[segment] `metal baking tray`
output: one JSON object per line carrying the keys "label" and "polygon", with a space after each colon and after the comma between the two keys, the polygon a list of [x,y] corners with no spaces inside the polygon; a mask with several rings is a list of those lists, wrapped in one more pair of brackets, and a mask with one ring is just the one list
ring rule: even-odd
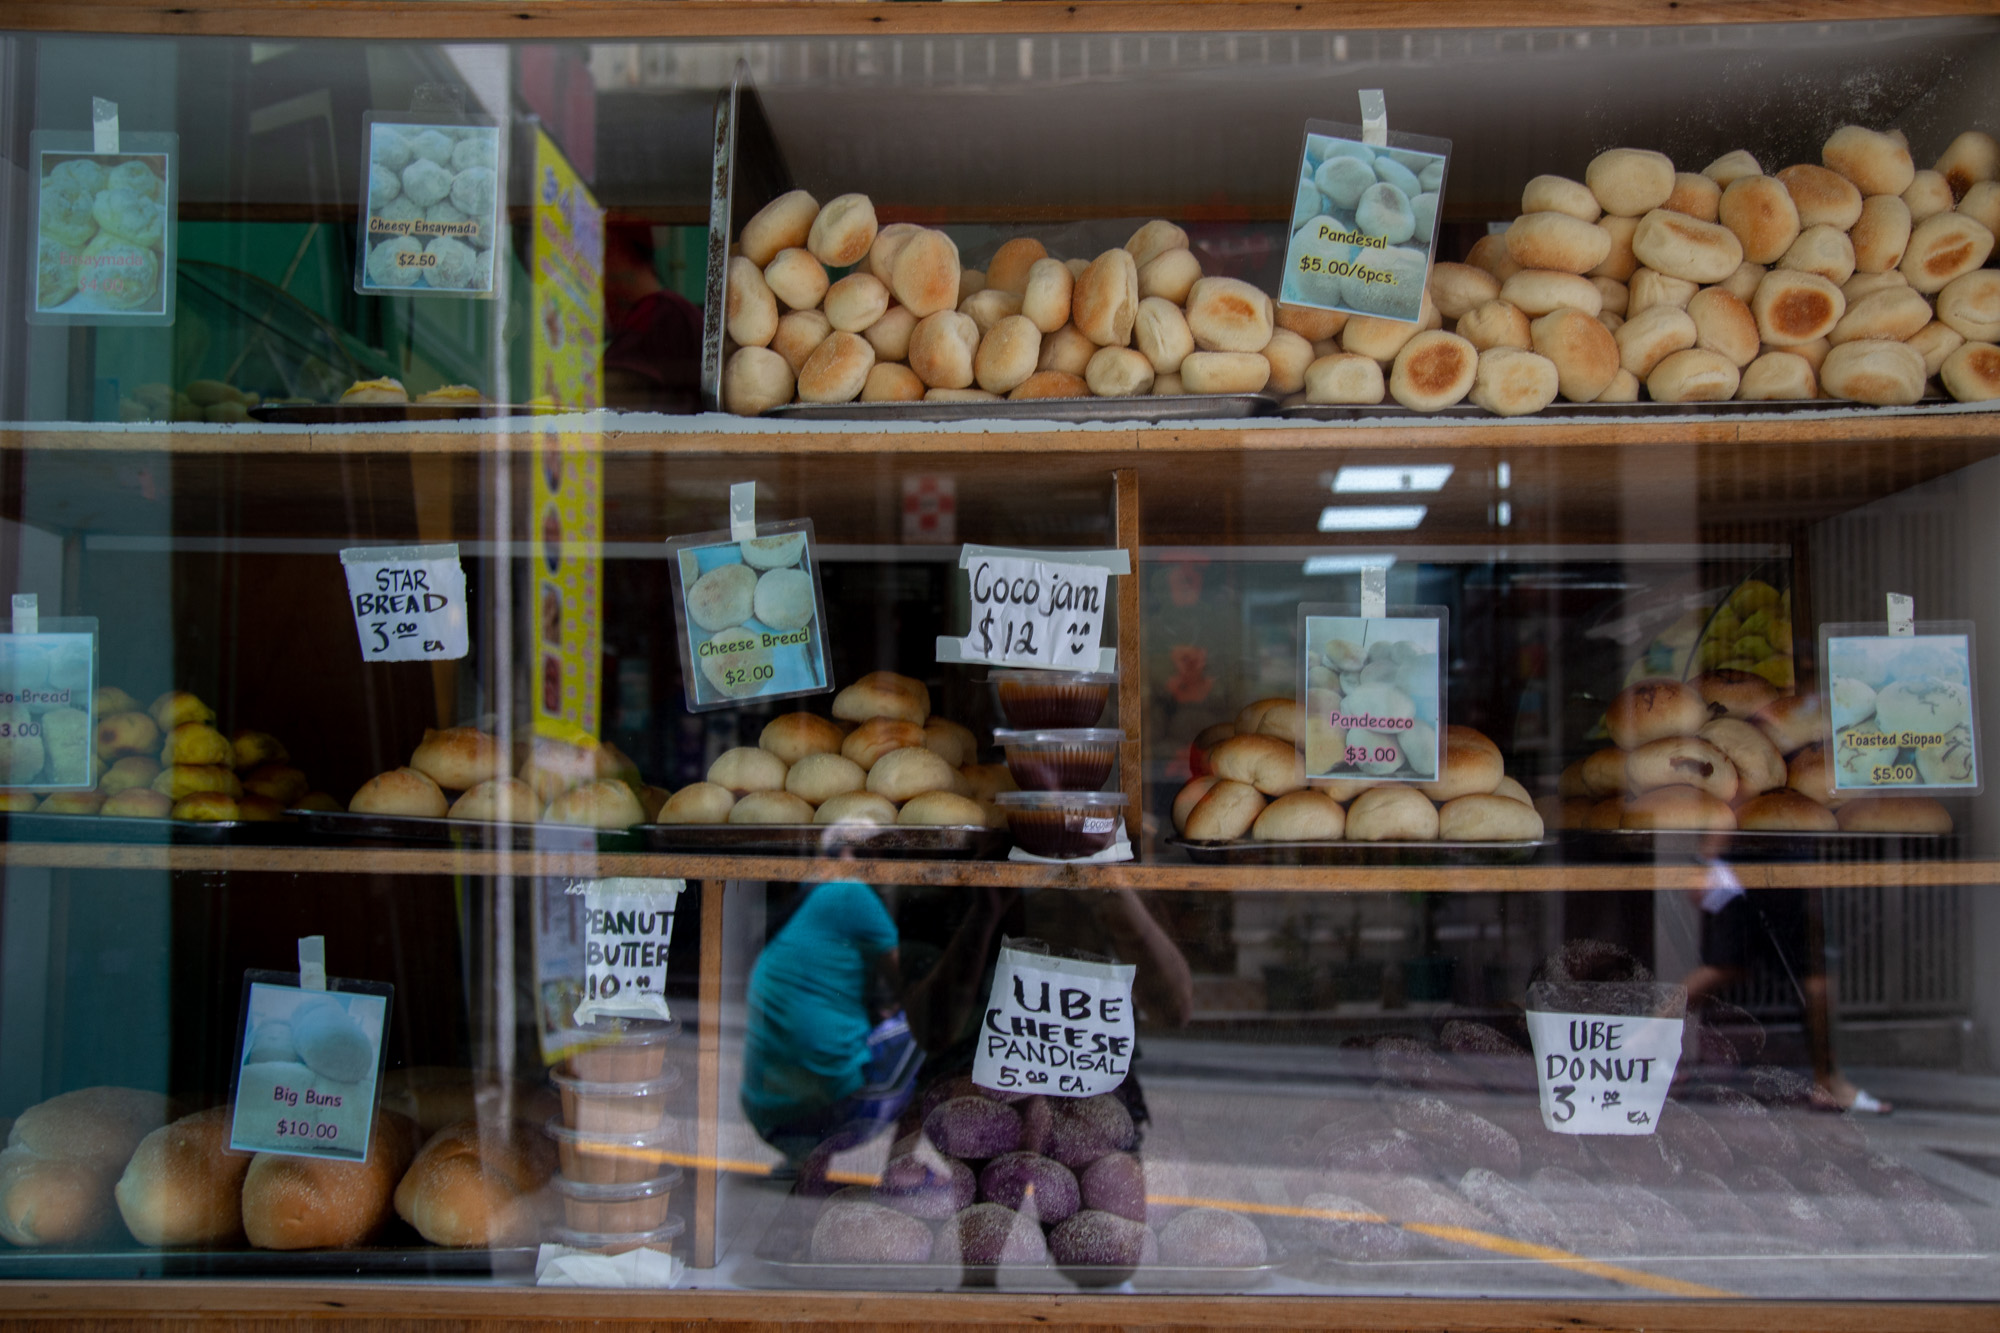
{"label": "metal baking tray", "polygon": [[[1903,409],[1878,409],[1862,404],[1824,398],[1804,400],[1774,400],[1671,403],[1648,402],[1626,403],[1555,403],[1528,418],[1567,417],[1625,419],[1672,418],[1700,415],[1719,416],[1760,416],[1812,411],[1890,412]],[[1511,421],[1467,401],[1438,410],[1417,410],[1392,402],[1368,405],[1298,404],[1281,408],[1278,415],[1290,419],[1336,421],[1384,419],[1393,422],[1469,418]],[[1918,406],[1942,405],[1952,401],[1942,396],[1928,396]]]}
{"label": "metal baking tray", "polygon": [[556,410],[522,405],[479,403],[444,404],[396,403],[370,403],[366,404],[311,404],[258,406],[247,410],[253,420],[270,424],[319,425],[355,425],[405,422],[446,421],[548,414]]}
{"label": "metal baking tray", "polygon": [[902,858],[992,860],[1004,858],[1012,845],[1011,833],[981,826],[733,825],[646,824],[635,829],[649,850],[662,852],[811,857],[850,852],[860,858],[897,859]]}
{"label": "metal baking tray", "polygon": [[606,830],[546,823],[507,823],[358,813],[290,810],[312,834],[335,839],[446,844],[467,848],[533,850],[561,852],[619,852],[639,850],[639,841],[632,830]]}
{"label": "metal baking tray", "polygon": [[1565,861],[1659,862],[1743,861],[1748,862],[1851,862],[1930,861],[1955,858],[1961,850],[1960,834],[1910,834],[1847,832],[1734,831],[1567,829],[1556,832]]}
{"label": "metal baking tray", "polygon": [[1277,410],[1277,400],[1265,394],[1188,394],[1107,398],[1103,397],[959,402],[913,402],[820,404],[794,403],[767,410],[765,418],[866,423],[975,421],[982,420],[1042,420],[1065,423],[1125,421],[1236,420],[1265,415]]}
{"label": "metal baking tray", "polygon": [[1194,864],[1275,866],[1296,865],[1362,866],[1387,865],[1492,866],[1526,864],[1556,844],[1554,838],[1531,841],[1395,841],[1373,842],[1337,840],[1287,841],[1196,841],[1174,836],[1165,843],[1184,852]]}
{"label": "metal baking tray", "polygon": [[297,842],[302,828],[295,822],[275,820],[201,821],[89,815],[22,812],[0,814],[0,841],[22,842],[223,845],[267,845]]}
{"label": "metal baking tray", "polygon": [[1144,1265],[1133,1268],[1062,1267],[1054,1264],[957,1267],[943,1264],[844,1264],[776,1259],[759,1253],[751,1261],[757,1268],[795,1287],[808,1289],[932,1291],[983,1288],[1064,1292],[1076,1289],[1099,1290],[1128,1282],[1137,1290],[1230,1292],[1263,1285],[1282,1267],[1282,1260],[1251,1267],[1199,1267]]}
{"label": "metal baking tray", "polygon": [[255,1250],[138,1249],[73,1252],[36,1249],[0,1250],[0,1280],[77,1280],[108,1281],[162,1278],[220,1278],[441,1277],[466,1278],[505,1275],[521,1279],[532,1275],[537,1251],[532,1247],[496,1249],[459,1249],[412,1244],[356,1249],[287,1251]]}

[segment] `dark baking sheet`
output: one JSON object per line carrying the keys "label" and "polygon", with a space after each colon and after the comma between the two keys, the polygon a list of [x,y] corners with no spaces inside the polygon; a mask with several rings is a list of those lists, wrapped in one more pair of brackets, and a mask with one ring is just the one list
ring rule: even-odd
{"label": "dark baking sheet", "polygon": [[891,826],[877,827],[801,825],[683,825],[647,824],[636,829],[649,851],[811,857],[846,851],[863,858],[1004,859],[1013,842],[1010,834],[1003,830],[966,826]]}
{"label": "dark baking sheet", "polygon": [[1853,832],[1793,832],[1567,829],[1556,832],[1565,861],[1658,862],[1742,861],[1747,862],[1850,862],[1926,861],[1955,858],[1961,851],[1961,835],[1888,834]]}
{"label": "dark baking sheet", "polygon": [[568,852],[614,852],[639,850],[639,841],[632,830],[605,830],[545,823],[504,823],[436,818],[296,810],[292,812],[312,834],[331,839],[445,844],[469,848],[534,850]]}
{"label": "dark baking sheet", "polygon": [[[1825,398],[1804,400],[1725,401],[1678,403],[1555,403],[1528,418],[1571,417],[1628,419],[1673,418],[1697,415],[1720,416],[1766,416],[1809,411],[1898,412],[1906,409],[1882,409]],[[1384,419],[1394,421],[1470,418],[1511,421],[1467,401],[1439,410],[1416,410],[1391,402],[1369,405],[1299,404],[1280,409],[1279,415],[1291,419],[1339,421]],[[1952,401],[1940,396],[1923,399],[1917,406],[1942,405]]]}
{"label": "dark baking sheet", "polygon": [[197,821],[28,812],[0,813],[0,841],[26,842],[218,845],[267,845],[300,841],[301,825],[286,821]]}
{"label": "dark baking sheet", "polygon": [[513,404],[472,403],[448,404],[355,403],[345,404],[262,405],[247,410],[253,420],[270,424],[326,425],[350,425],[499,418],[550,413],[551,409]]}
{"label": "dark baking sheet", "polygon": [[760,1253],[750,1261],[756,1268],[792,1286],[805,1289],[914,1291],[996,1287],[1006,1290],[1100,1290],[1129,1281],[1136,1290],[1231,1292],[1263,1285],[1282,1267],[1282,1261],[1247,1267],[1198,1267],[1143,1265],[1136,1268],[1063,1267],[1055,1265],[1007,1265],[1000,1268],[963,1268],[942,1264],[860,1264],[820,1263],[772,1258]]}
{"label": "dark baking sheet", "polygon": [[162,1278],[329,1278],[339,1276],[384,1277],[482,1277],[502,1275],[524,1278],[532,1276],[537,1250],[532,1247],[493,1250],[445,1248],[417,1244],[348,1250],[271,1251],[267,1250],[141,1250],[72,1252],[32,1249],[0,1249],[0,1280],[125,1280]]}
{"label": "dark baking sheet", "polygon": [[1328,841],[1195,841],[1177,837],[1166,839],[1167,845],[1181,850],[1197,865],[1412,865],[1477,866],[1525,864],[1556,844],[1554,840],[1461,842],[1457,841],[1398,842]]}
{"label": "dark baking sheet", "polygon": [[771,409],[762,415],[775,419],[869,422],[948,422],[1002,419],[1073,423],[1113,421],[1230,420],[1266,415],[1276,410],[1277,400],[1262,394],[1215,394],[958,402],[917,402],[817,404],[794,403]]}

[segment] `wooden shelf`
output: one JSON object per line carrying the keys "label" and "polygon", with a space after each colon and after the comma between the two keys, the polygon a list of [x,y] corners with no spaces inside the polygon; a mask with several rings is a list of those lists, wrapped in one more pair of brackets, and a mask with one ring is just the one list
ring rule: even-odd
{"label": "wooden shelf", "polygon": [[[0,844],[0,866],[161,872],[568,878],[608,876],[801,882],[853,877],[880,884],[1097,890],[1370,893],[1398,891],[1459,892],[1555,892],[1697,889],[1708,884],[1709,869],[1695,864],[1539,864],[1520,866],[1215,867],[1143,862],[1108,865],[972,861],[872,860],[638,853],[521,852],[387,847],[223,847],[19,842]],[[2000,860],[1888,862],[1740,863],[1731,868],[1745,888],[1778,888],[2000,884]]]}

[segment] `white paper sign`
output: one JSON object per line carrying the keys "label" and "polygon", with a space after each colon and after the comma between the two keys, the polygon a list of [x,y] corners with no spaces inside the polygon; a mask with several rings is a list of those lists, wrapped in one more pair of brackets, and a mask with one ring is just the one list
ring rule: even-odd
{"label": "white paper sign", "polygon": [[1546,1128],[1555,1133],[1639,1136],[1654,1133],[1681,1053],[1683,1019],[1546,1012],[1530,1009],[1525,1013],[1536,1059],[1542,1118]]}
{"label": "white paper sign", "polygon": [[971,598],[971,632],[958,642],[962,660],[1019,667],[1072,670],[1096,670],[1106,610],[1109,570],[1103,567],[1010,556],[980,555],[967,564]]}
{"label": "white paper sign", "polygon": [[340,551],[363,660],[373,662],[462,659],[469,653],[465,581],[456,544],[409,547],[351,548]]}
{"label": "white paper sign", "polygon": [[972,1075],[978,1085],[999,1090],[1023,1090],[1064,1097],[1092,1097],[1117,1089],[1129,1072],[1135,1035],[1131,995],[1134,966],[1063,958],[1007,946],[1000,951]]}
{"label": "white paper sign", "polygon": [[618,878],[585,883],[584,994],[573,1016],[579,1026],[601,1017],[627,1017],[666,1020],[671,1018],[664,992],[676,905],[686,881]]}

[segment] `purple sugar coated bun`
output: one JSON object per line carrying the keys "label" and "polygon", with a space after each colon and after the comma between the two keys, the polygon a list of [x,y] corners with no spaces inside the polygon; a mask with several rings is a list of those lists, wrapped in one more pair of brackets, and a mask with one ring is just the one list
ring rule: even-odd
{"label": "purple sugar coated bun", "polygon": [[952,1156],[974,1160],[985,1160],[1018,1150],[1021,1145],[1022,1119],[1012,1107],[977,1096],[962,1096],[941,1102],[925,1117],[924,1134],[941,1151]]}
{"label": "purple sugar coated bun", "polygon": [[933,1249],[932,1231],[925,1223],[889,1208],[868,1201],[830,1201],[822,1210],[812,1232],[811,1255],[814,1262],[923,1263],[930,1259]]}
{"label": "purple sugar coated bun", "polygon": [[1333,1257],[1356,1262],[1377,1262],[1401,1259],[1423,1252],[1422,1239],[1383,1219],[1371,1208],[1348,1196],[1318,1192],[1303,1199],[1303,1206],[1317,1215],[1305,1219],[1304,1232],[1311,1243]]}
{"label": "purple sugar coated bun", "polygon": [[1046,1154],[1054,1117],[1053,1099],[1035,1094],[1016,1104],[1015,1109],[1022,1118],[1022,1140],[1020,1145],[1023,1150]]}
{"label": "purple sugar coated bun", "polygon": [[1069,1169],[1050,1159],[1034,1153],[1022,1151],[1005,1154],[989,1162],[978,1177],[981,1198],[1035,1218],[1044,1226],[1060,1223],[1076,1214],[1079,1207],[1079,1186],[1076,1178]]}
{"label": "purple sugar coated bun", "polygon": [[1193,1208],[1182,1213],[1164,1226],[1159,1234],[1161,1262],[1176,1266],[1253,1267],[1268,1261],[1268,1247],[1260,1230],[1248,1218],[1236,1213],[1214,1208]]}
{"label": "purple sugar coated bun", "polygon": [[1423,1174],[1429,1170],[1429,1163],[1418,1140],[1400,1128],[1377,1132],[1366,1132],[1339,1139],[1326,1146],[1321,1154],[1319,1165],[1327,1171],[1383,1174]]}
{"label": "purple sugar coated bun", "polygon": [[874,1191],[875,1201],[912,1216],[932,1221],[948,1218],[973,1202],[976,1192],[974,1174],[965,1164],[932,1151],[897,1156],[888,1162]]}
{"label": "purple sugar coated bun", "polygon": [[1047,1249],[1040,1226],[997,1203],[982,1203],[966,1208],[942,1224],[931,1256],[938,1263],[983,1266],[1003,1264],[1041,1264],[1047,1261]]}
{"label": "purple sugar coated bun", "polygon": [[1474,1168],[1466,1172],[1459,1183],[1459,1193],[1471,1204],[1496,1220],[1505,1234],[1515,1239],[1539,1245],[1560,1245],[1563,1229],[1560,1221],[1551,1209],[1519,1186],[1488,1169]]}
{"label": "purple sugar coated bun", "polygon": [[1002,1103],[1014,1103],[1025,1099],[1029,1094],[1003,1092],[982,1087],[966,1075],[958,1075],[931,1085],[923,1094],[919,1101],[919,1118],[923,1119],[944,1102],[962,1097],[979,1097]]}
{"label": "purple sugar coated bun", "polygon": [[1054,1227],[1048,1238],[1049,1251],[1057,1264],[1067,1266],[1131,1268],[1158,1261],[1158,1242],[1152,1231],[1142,1223],[1101,1210],[1085,1209]]}
{"label": "purple sugar coated bun", "polygon": [[1051,1102],[1052,1118],[1044,1153],[1073,1170],[1082,1169],[1107,1153],[1131,1148],[1136,1142],[1136,1131],[1127,1109],[1114,1096],[1102,1095],[1091,1098]]}
{"label": "purple sugar coated bun", "polygon": [[1664,1138],[1657,1133],[1650,1135],[1595,1135],[1586,1137],[1592,1152],[1612,1179],[1642,1186],[1664,1186],[1673,1184],[1684,1171],[1684,1162]]}
{"label": "purple sugar coated bun", "polygon": [[1679,1156],[1686,1168],[1714,1173],[1727,1171],[1733,1162],[1733,1155],[1727,1145],[1708,1123],[1677,1100],[1670,1098],[1664,1104],[1657,1128],[1657,1136]]}
{"label": "purple sugar coated bun", "polygon": [[1154,1157],[1141,1158],[1124,1152],[1108,1154],[1089,1165],[1079,1177],[1082,1201],[1085,1208],[1102,1210],[1157,1227],[1181,1210],[1183,1206],[1161,1202],[1162,1198],[1182,1198],[1189,1194],[1185,1176],[1177,1163]]}

